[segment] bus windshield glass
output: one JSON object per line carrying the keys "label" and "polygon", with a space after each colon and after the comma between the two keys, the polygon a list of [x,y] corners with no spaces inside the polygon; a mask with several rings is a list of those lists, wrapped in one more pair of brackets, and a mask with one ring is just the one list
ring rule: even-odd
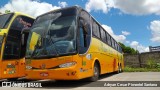
{"label": "bus windshield glass", "polygon": [[31,33],[30,31],[28,40],[29,39],[27,43],[27,49],[26,58],[37,58],[57,56],[61,55],[72,54],[76,52],[76,43],[75,45],[76,39],[76,19],[75,10],[71,9],[72,10],[62,10],[55,12],[48,13],[44,15],[37,18],[32,28],[31,29]]}
{"label": "bus windshield glass", "polygon": [[0,15],[0,29],[4,29],[7,28],[10,21],[13,15],[14,14],[3,14],[5,15]]}

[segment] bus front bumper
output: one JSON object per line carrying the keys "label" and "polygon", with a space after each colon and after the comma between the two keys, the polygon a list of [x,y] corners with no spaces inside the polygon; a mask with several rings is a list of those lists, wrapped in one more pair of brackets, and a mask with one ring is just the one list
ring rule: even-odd
{"label": "bus front bumper", "polygon": [[61,80],[78,80],[79,79],[78,74],[78,72],[74,69],[75,70],[71,69],[64,68],[66,69],[61,68],[60,69],[46,70],[26,70],[26,78],[29,79],[33,79],[37,80],[42,79],[46,79]]}

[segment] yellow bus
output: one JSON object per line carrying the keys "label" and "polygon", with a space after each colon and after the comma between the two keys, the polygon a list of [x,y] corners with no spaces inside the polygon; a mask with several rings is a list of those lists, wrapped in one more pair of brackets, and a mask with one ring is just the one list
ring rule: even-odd
{"label": "yellow bus", "polygon": [[30,29],[27,43],[26,60],[26,79],[43,79],[66,80],[77,80],[87,78],[92,81],[98,81],[99,75],[111,72],[116,72],[114,71],[120,72],[123,70],[124,66],[122,50],[120,46],[98,22],[85,10],[78,6],[71,7],[55,10],[44,14],[37,17],[33,25]]}
{"label": "yellow bus", "polygon": [[[28,28],[31,27],[34,21],[34,19],[33,18],[29,16],[18,12],[14,12],[14,13],[1,14],[0,17],[0,79],[16,80],[17,78],[25,76],[25,60],[24,58],[26,49],[27,39],[28,38],[26,34],[24,38],[21,33],[24,28]],[[22,42],[22,37],[24,41],[25,40],[26,41]]]}

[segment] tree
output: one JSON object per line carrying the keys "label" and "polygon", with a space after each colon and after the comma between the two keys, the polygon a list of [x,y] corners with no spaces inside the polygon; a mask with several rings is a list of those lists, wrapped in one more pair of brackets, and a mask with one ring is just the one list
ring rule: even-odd
{"label": "tree", "polygon": [[126,46],[122,43],[119,42],[120,46],[122,47],[122,51],[125,53],[130,54],[138,54],[139,52],[140,51],[136,50],[135,49],[128,46]]}
{"label": "tree", "polygon": [[8,13],[10,13],[10,10],[5,10],[6,15]]}

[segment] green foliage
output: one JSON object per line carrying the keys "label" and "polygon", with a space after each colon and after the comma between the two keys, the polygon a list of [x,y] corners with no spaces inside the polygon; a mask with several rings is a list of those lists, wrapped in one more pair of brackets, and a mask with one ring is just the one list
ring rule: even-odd
{"label": "green foliage", "polygon": [[139,52],[140,51],[136,50],[135,49],[128,46],[126,46],[122,43],[119,42],[120,46],[122,47],[122,51],[125,53],[130,54],[138,54]]}
{"label": "green foliage", "polygon": [[147,64],[148,68],[156,68],[157,66],[157,62],[156,64],[155,60],[150,58],[150,59],[147,60]]}
{"label": "green foliage", "polygon": [[126,66],[123,71],[126,72],[160,72],[160,68],[135,68],[127,66]]}
{"label": "green foliage", "polygon": [[160,69],[160,63],[158,63],[157,62],[156,67]]}
{"label": "green foliage", "polygon": [[8,13],[10,13],[10,10],[5,10],[6,15]]}

